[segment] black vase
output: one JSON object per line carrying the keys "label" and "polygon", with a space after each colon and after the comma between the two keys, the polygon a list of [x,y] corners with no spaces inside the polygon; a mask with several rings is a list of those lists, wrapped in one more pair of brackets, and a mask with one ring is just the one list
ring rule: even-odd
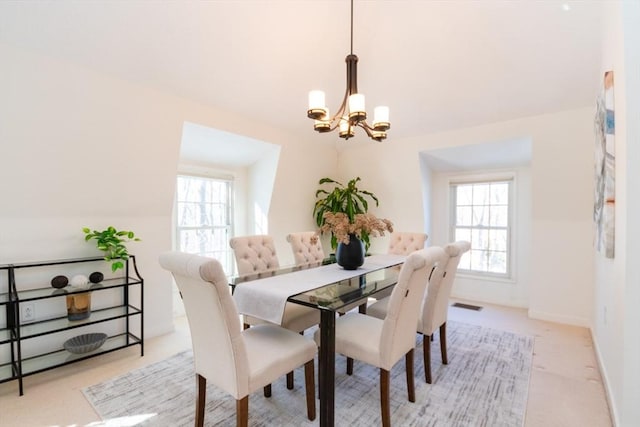
{"label": "black vase", "polygon": [[336,252],[336,262],[346,270],[354,270],[363,265],[364,261],[365,250],[363,242],[354,234],[349,234],[350,240],[349,244],[339,243]]}

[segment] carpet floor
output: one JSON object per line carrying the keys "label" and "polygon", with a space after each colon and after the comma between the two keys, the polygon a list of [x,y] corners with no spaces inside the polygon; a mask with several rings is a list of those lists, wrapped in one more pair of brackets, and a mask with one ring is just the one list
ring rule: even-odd
{"label": "carpet floor", "polygon": [[[425,384],[422,360],[422,337],[417,338],[415,355],[416,403],[411,403],[407,399],[404,359],[398,362],[391,372],[391,419],[394,426],[447,427],[477,426],[506,427],[518,427],[524,424],[534,341],[533,337],[457,322],[450,321],[447,326],[449,365],[441,365],[438,337],[432,343],[432,366],[433,384]],[[104,421],[104,426],[193,426],[195,403],[195,377],[191,352],[187,351],[96,385],[83,389],[83,393]],[[336,375],[335,408],[336,426],[380,426],[379,381],[379,369],[355,361],[353,376],[345,375],[345,357],[336,355]],[[249,401],[249,426],[307,426],[318,425],[318,419],[312,422],[306,418],[303,369],[295,371],[294,390],[286,390],[284,378],[274,383],[272,398],[264,398],[261,389],[251,395]],[[235,399],[211,384],[207,387],[207,402],[205,420],[206,426],[235,426]]]}

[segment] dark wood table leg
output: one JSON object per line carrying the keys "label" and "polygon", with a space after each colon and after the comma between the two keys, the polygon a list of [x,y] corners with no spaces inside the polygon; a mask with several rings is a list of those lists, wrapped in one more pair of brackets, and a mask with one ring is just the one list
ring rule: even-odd
{"label": "dark wood table leg", "polygon": [[321,310],[320,335],[319,366],[319,381],[320,427],[334,427],[334,413],[335,403],[334,399],[335,383],[335,312],[328,310]]}

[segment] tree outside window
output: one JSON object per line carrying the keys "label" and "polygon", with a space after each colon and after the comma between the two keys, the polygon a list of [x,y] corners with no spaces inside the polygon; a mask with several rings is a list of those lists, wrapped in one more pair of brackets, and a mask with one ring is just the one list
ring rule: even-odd
{"label": "tree outside window", "polygon": [[459,264],[459,269],[474,272],[509,277],[510,273],[510,239],[511,231],[510,198],[512,180],[502,181],[459,183],[451,184],[452,202],[452,236],[454,240],[465,240],[471,243],[471,250],[464,255]]}
{"label": "tree outside window", "polygon": [[215,258],[220,261],[228,275],[233,274],[234,265],[232,259],[232,253],[229,246],[229,240],[231,236],[233,214],[232,209],[232,180],[216,179],[196,176],[180,175],[177,179],[176,210],[176,242],[179,251]]}

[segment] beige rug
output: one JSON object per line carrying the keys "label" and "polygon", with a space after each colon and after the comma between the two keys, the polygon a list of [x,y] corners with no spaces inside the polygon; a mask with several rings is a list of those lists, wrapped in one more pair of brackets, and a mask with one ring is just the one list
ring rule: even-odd
{"label": "beige rug", "polygon": [[[515,427],[523,425],[528,391],[534,341],[532,337],[451,321],[448,325],[449,365],[441,365],[438,338],[432,344],[432,362],[433,384],[424,383],[421,338],[417,338],[415,361],[416,389],[416,403],[408,403],[403,359],[393,368],[391,375],[391,423],[396,426],[466,426]],[[195,377],[190,351],[178,354],[165,360],[84,389],[83,393],[104,421],[103,425],[124,426],[193,426],[195,406]],[[336,426],[380,426],[379,379],[378,369],[356,361],[353,376],[345,375],[345,357],[336,356]],[[249,401],[249,426],[307,426],[318,425],[318,419],[311,423],[306,417],[303,371],[299,368],[295,374],[295,390],[286,390],[284,378],[273,384],[272,398],[264,398],[261,391],[251,394]],[[235,426],[235,400],[211,384],[208,388],[205,426]]]}

